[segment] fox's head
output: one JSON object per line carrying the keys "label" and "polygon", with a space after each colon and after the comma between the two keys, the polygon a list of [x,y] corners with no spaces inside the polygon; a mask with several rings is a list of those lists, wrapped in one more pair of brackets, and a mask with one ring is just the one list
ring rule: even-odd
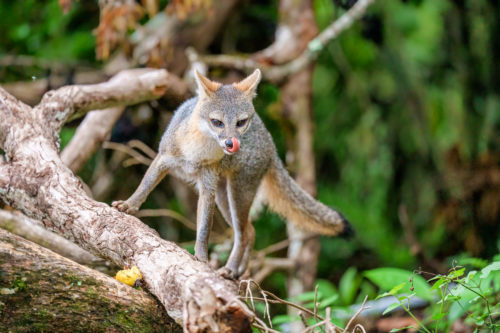
{"label": "fox's head", "polygon": [[199,118],[200,129],[206,134],[214,138],[218,143],[226,154],[230,155],[238,152],[240,145],[240,138],[246,132],[250,125],[255,112],[252,101],[254,97],[257,86],[261,78],[261,72],[257,68],[252,74],[240,82],[227,85],[212,81],[195,70],[195,76],[198,87],[198,100],[196,108]]}

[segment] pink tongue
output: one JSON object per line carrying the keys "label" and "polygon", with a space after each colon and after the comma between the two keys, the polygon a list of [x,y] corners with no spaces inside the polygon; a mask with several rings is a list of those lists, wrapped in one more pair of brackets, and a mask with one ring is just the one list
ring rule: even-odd
{"label": "pink tongue", "polygon": [[236,153],[239,150],[240,146],[239,140],[236,138],[232,138],[233,147],[231,148],[227,148],[228,151],[232,153]]}

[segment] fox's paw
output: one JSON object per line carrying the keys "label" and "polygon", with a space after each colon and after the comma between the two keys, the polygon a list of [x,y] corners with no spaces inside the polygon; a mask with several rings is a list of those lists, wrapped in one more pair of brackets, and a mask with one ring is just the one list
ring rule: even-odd
{"label": "fox's paw", "polygon": [[223,278],[231,280],[237,280],[238,278],[238,277],[237,273],[232,271],[232,270],[227,267],[223,266],[217,270],[218,274],[222,276]]}
{"label": "fox's paw", "polygon": [[119,200],[121,201],[116,201],[112,202],[112,207],[113,207],[120,211],[131,215],[135,215],[137,213],[138,209],[138,207],[134,207],[128,204],[127,201],[123,201]]}

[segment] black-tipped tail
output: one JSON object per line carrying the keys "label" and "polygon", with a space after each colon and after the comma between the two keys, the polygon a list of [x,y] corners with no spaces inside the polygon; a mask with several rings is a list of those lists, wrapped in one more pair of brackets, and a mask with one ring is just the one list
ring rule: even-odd
{"label": "black-tipped tail", "polygon": [[352,224],[341,214],[342,219],[343,229],[341,233],[340,232],[339,237],[347,239],[350,239],[354,237],[356,233],[352,226]]}

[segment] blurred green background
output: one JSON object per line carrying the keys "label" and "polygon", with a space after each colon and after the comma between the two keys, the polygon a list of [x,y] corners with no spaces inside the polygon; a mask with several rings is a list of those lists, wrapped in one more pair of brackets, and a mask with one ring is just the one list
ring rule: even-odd
{"label": "blurred green background", "polygon": [[[446,268],[451,259],[473,256],[490,259],[500,251],[500,22],[500,3],[492,0],[395,0],[376,2],[362,19],[327,46],[318,59],[314,72],[313,97],[315,125],[314,137],[317,171],[318,196],[321,201],[342,211],[358,232],[353,240],[321,238],[322,248],[318,276],[338,282],[340,275],[350,267],[362,270],[383,266],[393,266],[412,270],[421,266],[436,270]],[[0,82],[5,83],[49,77],[55,70],[62,71],[70,84],[72,72],[82,66],[99,70],[106,62],[96,60],[94,30],[99,24],[98,1],[77,1],[65,15],[56,0],[46,1],[0,1]],[[256,52],[272,42],[278,15],[277,1],[246,1],[238,7],[239,27],[234,48],[238,52]],[[281,92],[276,86],[265,82],[260,86],[256,106],[276,141],[281,157],[285,155],[285,135],[272,107]],[[156,149],[165,122],[154,120],[133,126],[135,108],[130,108],[121,121],[129,131],[125,134],[118,129],[113,138],[139,138]],[[108,202],[126,197],[134,190],[145,170],[146,166],[135,166],[115,172],[111,190],[101,199]],[[256,223],[258,249],[286,238],[285,224],[278,217],[266,212]],[[345,11],[352,1],[314,0],[317,24],[323,28]],[[167,219],[149,218],[147,222],[159,229],[163,236],[179,242],[193,241],[194,233]],[[145,206],[183,211],[165,181],[158,194],[149,199]],[[79,175],[89,183],[101,162],[110,158],[110,151],[99,151]],[[67,142],[78,125],[75,121],[62,131],[63,143]],[[268,284],[283,289],[284,274],[275,273]],[[150,108],[153,119],[161,119],[165,110],[152,103]],[[29,62],[24,64],[9,63],[7,56],[29,56]],[[214,53],[222,48],[218,38],[209,48]]]}

